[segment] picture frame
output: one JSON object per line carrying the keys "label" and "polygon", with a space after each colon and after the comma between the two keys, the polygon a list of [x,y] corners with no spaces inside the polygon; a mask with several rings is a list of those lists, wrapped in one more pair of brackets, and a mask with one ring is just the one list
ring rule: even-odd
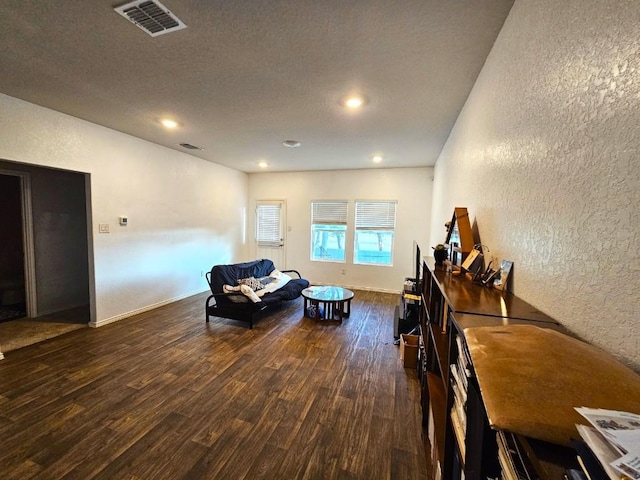
{"label": "picture frame", "polygon": [[474,263],[481,261],[483,257],[482,253],[478,249],[474,248],[469,254],[461,266],[466,271],[474,273],[478,270],[477,265],[474,269]]}
{"label": "picture frame", "polygon": [[513,261],[507,260],[502,260],[499,271],[496,275],[493,284],[494,288],[501,291],[507,291],[509,286],[509,280],[513,266]]}

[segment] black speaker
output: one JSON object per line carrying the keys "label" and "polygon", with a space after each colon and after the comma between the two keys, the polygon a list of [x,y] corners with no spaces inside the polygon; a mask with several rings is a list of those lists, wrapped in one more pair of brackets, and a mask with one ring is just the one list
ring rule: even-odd
{"label": "black speaker", "polygon": [[418,313],[416,309],[408,309],[406,313],[406,318],[403,318],[403,314],[402,310],[400,306],[396,306],[394,313],[394,338],[399,339],[401,334],[405,334],[409,333],[413,330],[418,326],[419,320]]}

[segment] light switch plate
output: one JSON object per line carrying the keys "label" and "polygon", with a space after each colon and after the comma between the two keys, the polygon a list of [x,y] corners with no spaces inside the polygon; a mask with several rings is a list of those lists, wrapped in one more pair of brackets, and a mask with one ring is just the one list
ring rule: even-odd
{"label": "light switch plate", "polygon": [[109,233],[109,224],[99,224],[99,233]]}

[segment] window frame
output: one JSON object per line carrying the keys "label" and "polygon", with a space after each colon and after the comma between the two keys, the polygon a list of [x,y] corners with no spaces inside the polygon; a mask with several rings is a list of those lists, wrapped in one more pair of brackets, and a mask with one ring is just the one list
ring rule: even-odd
{"label": "window frame", "polygon": [[[397,225],[398,200],[355,200],[353,265],[363,265],[393,267],[395,236],[395,232]],[[360,250],[358,247],[359,234],[364,232],[391,233],[391,242],[389,250],[389,263],[372,262],[368,262],[358,258]]]}
{"label": "window frame", "polygon": [[[310,222],[310,261],[317,262],[340,263],[347,263],[346,241],[347,242],[348,223],[349,201],[345,200],[312,200],[310,203],[310,211],[311,217]],[[316,240],[317,226],[340,227],[340,229],[328,231],[342,232],[342,248],[338,250],[342,252],[342,259],[330,258],[323,258],[315,255],[316,247]],[[338,235],[336,241],[340,244]]]}

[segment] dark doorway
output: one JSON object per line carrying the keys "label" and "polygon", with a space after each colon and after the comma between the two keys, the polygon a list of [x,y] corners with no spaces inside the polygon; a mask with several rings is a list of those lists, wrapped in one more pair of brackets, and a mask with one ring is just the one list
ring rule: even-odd
{"label": "dark doorway", "polygon": [[0,212],[3,222],[0,227],[0,313],[7,321],[0,319],[0,360],[8,352],[87,326],[91,316],[89,265],[89,179],[88,174],[0,160]]}
{"label": "dark doorway", "polygon": [[21,177],[0,174],[0,216],[3,226],[0,230],[0,322],[22,317],[26,315],[23,237],[21,189]]}

